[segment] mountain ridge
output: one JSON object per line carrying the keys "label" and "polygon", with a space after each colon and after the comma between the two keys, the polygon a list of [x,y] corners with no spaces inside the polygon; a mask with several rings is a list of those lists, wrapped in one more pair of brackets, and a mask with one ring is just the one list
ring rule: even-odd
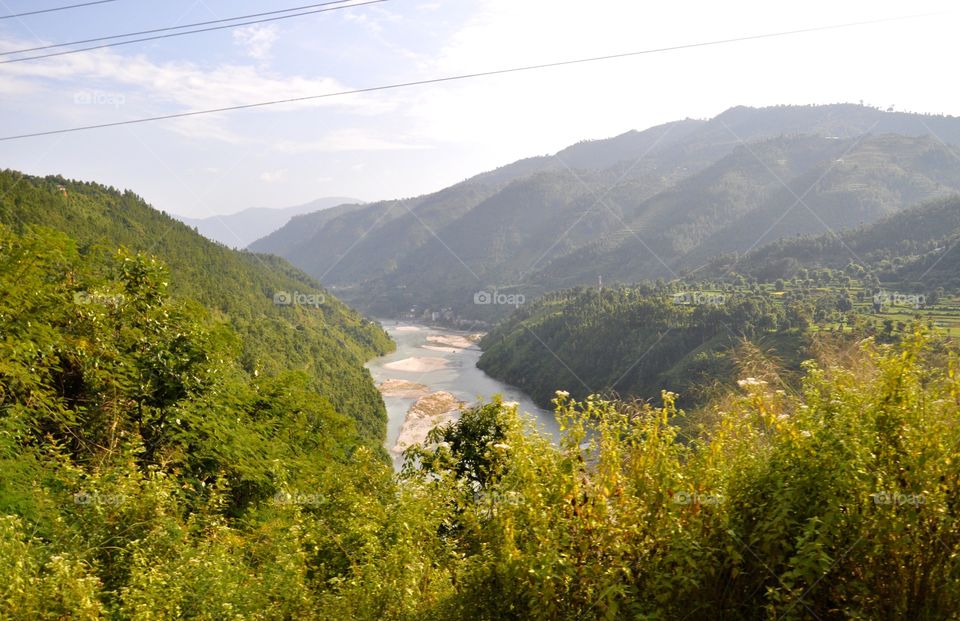
{"label": "mountain ridge", "polygon": [[203,236],[233,248],[245,248],[255,241],[282,227],[296,216],[332,208],[342,205],[363,203],[358,199],[347,197],[323,197],[303,204],[284,208],[271,208],[259,207],[247,208],[231,214],[221,214],[200,218],[193,218],[175,214],[170,215],[194,228]]}
{"label": "mountain ridge", "polygon": [[[960,178],[952,171],[948,143],[960,143],[960,118],[890,112],[852,104],[820,106],[734,107],[709,120],[684,120],[573,145],[552,156],[529,158],[483,173],[435,193],[398,201],[383,201],[319,222],[320,215],[305,216],[250,246],[257,251],[280,254],[333,288],[348,302],[371,313],[386,316],[434,311],[446,316],[491,321],[503,316],[508,309],[473,304],[473,294],[491,289],[518,291],[529,297],[568,286],[596,282],[598,276],[611,283],[674,276],[726,252],[745,251],[761,243],[827,226],[839,230],[876,220],[911,205],[960,191]],[[812,186],[804,201],[816,214],[812,218],[805,207],[790,206]]]}

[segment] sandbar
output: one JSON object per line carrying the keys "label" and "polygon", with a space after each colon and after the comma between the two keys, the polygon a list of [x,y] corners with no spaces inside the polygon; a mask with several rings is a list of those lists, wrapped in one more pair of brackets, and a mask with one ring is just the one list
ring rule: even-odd
{"label": "sandbar", "polygon": [[439,425],[455,420],[461,408],[466,404],[458,399],[451,393],[444,391],[440,391],[429,394],[418,399],[408,410],[397,440],[392,450],[397,454],[401,453],[410,446],[424,443],[430,430]]}
{"label": "sandbar", "polygon": [[423,373],[440,370],[448,366],[448,362],[445,358],[431,357],[409,357],[404,359],[384,364],[383,367],[390,370],[414,373]]}
{"label": "sandbar", "polygon": [[383,396],[411,398],[417,398],[429,394],[429,389],[426,385],[401,379],[388,379],[379,384],[378,388]]}

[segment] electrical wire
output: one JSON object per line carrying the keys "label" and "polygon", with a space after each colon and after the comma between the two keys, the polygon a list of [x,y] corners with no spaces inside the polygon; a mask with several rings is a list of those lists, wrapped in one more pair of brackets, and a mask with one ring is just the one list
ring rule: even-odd
{"label": "electrical wire", "polygon": [[0,65],[35,60],[84,52],[93,50],[113,47],[154,40],[164,39],[198,33],[214,31],[249,25],[269,22],[327,12],[387,2],[388,0],[368,0],[363,2],[319,9],[298,13],[211,27],[181,32],[176,32],[94,46],[39,55],[0,61]]}
{"label": "electrical wire", "polygon": [[0,52],[0,56],[19,54],[63,47],[137,36],[210,25],[285,13],[310,9],[314,8],[351,2],[353,0],[335,0],[331,1],[300,6],[291,8],[206,21],[161,28],[157,28],[121,34],[104,36],[68,42],[58,43],[28,48]]}
{"label": "electrical wire", "polygon": [[116,2],[118,0],[97,0],[88,2],[64,6],[26,12],[16,14],[4,15],[0,16],[0,20],[6,19],[19,18],[35,15],[60,11],[77,8]]}
{"label": "electrical wire", "polygon": [[538,70],[682,50],[718,46],[741,42],[767,39],[855,27],[926,16],[926,14],[823,26],[686,44],[599,56],[450,76],[320,94],[209,109],[184,112],[83,126],[0,137],[0,142],[144,123],[232,111],[257,108],[358,94],[368,93],[402,88]]}

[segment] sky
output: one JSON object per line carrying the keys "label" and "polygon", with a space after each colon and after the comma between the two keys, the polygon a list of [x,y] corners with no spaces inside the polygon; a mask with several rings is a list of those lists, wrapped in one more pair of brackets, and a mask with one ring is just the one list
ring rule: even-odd
{"label": "sky", "polygon": [[[288,207],[326,196],[348,196],[368,201],[413,196],[433,191],[521,158],[552,153],[581,140],[604,138],[678,119],[713,117],[731,106],[855,102],[900,110],[960,115],[960,93],[953,76],[960,12],[949,0],[772,2],[766,1],[683,1],[656,3],[603,0],[387,0],[296,18],[24,62],[0,64],[0,137],[365,88],[508,68],[826,26],[884,20],[877,23],[604,61],[66,134],[0,142],[0,167],[36,174],[56,174],[132,190],[161,210],[192,217],[232,213],[251,207]],[[106,4],[0,21],[0,52],[309,5],[311,0],[118,0]],[[75,3],[79,0],[0,0],[0,16]]]}

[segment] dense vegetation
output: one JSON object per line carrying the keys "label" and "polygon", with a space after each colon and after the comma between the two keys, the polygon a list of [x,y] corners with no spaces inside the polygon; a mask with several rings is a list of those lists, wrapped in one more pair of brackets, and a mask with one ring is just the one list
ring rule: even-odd
{"label": "dense vegetation", "polygon": [[958,257],[953,251],[960,236],[960,197],[955,197],[918,205],[871,225],[858,228],[839,235],[828,234],[795,238],[772,243],[742,257],[724,256],[716,258],[709,267],[713,274],[720,275],[733,272],[769,281],[779,278],[794,278],[800,270],[853,268],[860,271],[873,273],[877,279],[894,283],[901,289],[929,291],[941,287],[948,290],[960,289],[960,271],[956,270]]}
{"label": "dense vegetation", "polygon": [[656,399],[664,388],[683,394],[684,405],[693,405],[708,396],[714,384],[731,382],[736,369],[734,350],[745,339],[774,359],[784,359],[790,369],[799,370],[800,357],[808,336],[806,329],[813,320],[813,309],[746,288],[704,289],[689,291],[661,284],[602,290],[578,289],[550,294],[520,309],[495,327],[481,343],[484,350],[478,366],[491,375],[521,388],[542,405],[548,406],[555,390],[563,388],[579,399],[598,392]]}
{"label": "dense vegetation", "polygon": [[862,106],[837,105],[732,109],[708,121],[684,120],[612,138],[573,145],[553,156],[525,159],[426,196],[369,204],[362,208],[303,216],[252,246],[257,251],[276,253],[330,285],[346,301],[379,316],[440,312],[445,317],[492,321],[505,317],[513,308],[505,304],[474,304],[474,294],[481,291],[523,294],[529,301],[545,292],[592,284],[601,276],[608,285],[675,276],[701,267],[720,253],[744,252],[782,238],[843,230],[873,222],[918,203],[960,192],[960,171],[948,144],[960,144],[960,119],[886,112]]}
{"label": "dense vegetation", "polygon": [[[935,226],[907,219],[857,235],[909,233],[897,257],[863,246],[871,264],[812,264],[765,283],[724,266],[724,280],[561,291],[524,306],[486,337],[483,365],[553,406],[564,434],[556,445],[498,399],[468,410],[408,452],[399,477],[382,457],[383,405],[361,363],[391,346],[381,329],[350,310],[280,259],[230,251],[147,207],[138,197],[98,185],[0,173],[0,619],[691,619],[956,619],[960,604],[960,468],[955,453],[960,441],[960,360],[944,326],[947,292],[934,290],[924,304],[903,308],[873,302],[885,274],[904,275],[918,268],[947,277],[956,260],[934,247],[951,238],[955,204],[927,208],[943,220]],[[274,304],[273,295],[285,291],[320,297],[312,306]]]}
{"label": "dense vegetation", "polygon": [[[216,318],[227,322],[240,337],[239,362],[249,374],[273,375],[295,369],[305,372],[334,407],[357,421],[360,431],[379,445],[384,435],[385,409],[363,363],[372,356],[389,350],[393,345],[379,326],[365,319],[320,288],[316,282],[277,257],[240,253],[206,240],[186,226],[153,209],[131,191],[121,192],[98,184],[68,181],[58,177],[37,178],[10,171],[0,172],[0,223],[17,232],[27,231],[32,224],[60,230],[76,241],[79,251],[85,256],[103,249],[113,250],[120,246],[159,257],[171,271],[170,292],[179,297],[192,299],[207,307]],[[279,306],[273,303],[276,293],[301,294],[321,304]]]}
{"label": "dense vegetation", "polygon": [[828,330],[846,334],[847,338],[874,336],[892,342],[910,321],[920,319],[952,335],[960,334],[960,308],[954,294],[960,287],[960,253],[954,251],[960,241],[960,199],[954,197],[912,207],[876,223],[844,233],[792,238],[764,246],[743,256],[720,255],[698,274],[713,280],[684,279],[603,290],[579,288],[550,293],[524,306],[495,326],[485,340],[480,366],[490,374],[524,389],[544,405],[558,386],[581,398],[595,391],[655,398],[663,387],[683,394],[685,407],[699,402],[715,383],[729,383],[733,366],[732,347],[745,338],[761,351],[784,362],[789,371],[797,371],[811,333]]}
{"label": "dense vegetation", "polygon": [[[567,432],[559,450],[506,426],[486,424],[487,433],[478,433],[476,419],[490,414],[476,411],[460,422],[458,433],[437,433],[447,443],[419,458],[428,473],[440,473],[437,482],[416,471],[414,479],[447,495],[453,517],[441,527],[464,555],[453,598],[458,613],[474,618],[789,619],[954,619],[960,603],[957,557],[960,535],[956,459],[958,395],[955,360],[927,350],[920,336],[897,348],[878,348],[868,342],[835,352],[829,369],[809,363],[799,394],[775,389],[773,374],[745,379],[739,392],[719,401],[701,420],[701,434],[681,436],[672,394],[663,395],[663,406],[613,404],[592,398],[578,403],[558,394],[555,408]],[[476,443],[489,447],[479,460]]]}
{"label": "dense vegetation", "polygon": [[[244,370],[242,337],[222,318],[197,303],[171,295],[168,270],[155,259],[128,251],[86,250],[63,233],[27,227],[20,235],[1,227],[0,242],[0,517],[0,618],[96,618],[103,614],[124,618],[242,618],[255,612],[265,618],[297,617],[306,612],[297,564],[311,551],[317,560],[336,546],[335,538],[319,543],[298,530],[296,505],[329,503],[328,520],[344,519],[355,511],[328,491],[360,485],[370,503],[389,479],[381,458],[353,423],[316,390],[314,378],[296,369],[270,374]],[[329,562],[339,568],[348,561],[332,550]],[[307,498],[288,490],[311,490]]]}
{"label": "dense vegetation", "polygon": [[704,411],[686,418],[668,392],[659,407],[556,395],[555,407],[566,434],[558,447],[524,426],[515,412],[498,401],[466,411],[459,421],[433,431],[431,446],[411,450],[399,480],[300,372],[254,375],[241,365],[242,337],[218,314],[171,292],[170,273],[151,257],[123,250],[86,249],[58,231],[0,228],[0,505],[0,617],[19,619],[715,619],[946,619],[960,607],[957,443],[960,396],[957,358],[929,345],[921,331],[897,347],[863,343],[832,350],[828,366],[809,364],[799,393],[777,389],[776,370],[766,365]]}

